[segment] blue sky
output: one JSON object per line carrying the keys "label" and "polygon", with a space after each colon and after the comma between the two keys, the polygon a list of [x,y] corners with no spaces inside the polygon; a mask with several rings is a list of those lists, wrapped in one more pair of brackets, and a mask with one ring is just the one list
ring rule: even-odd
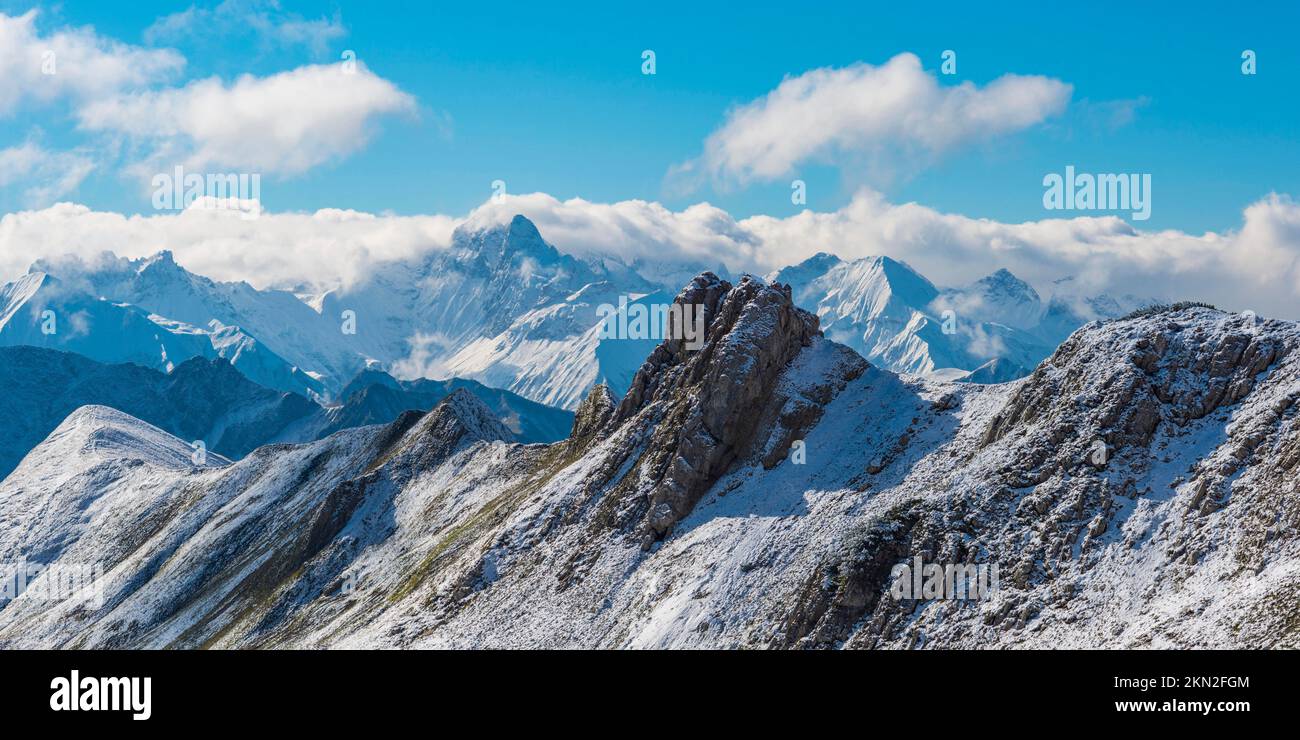
{"label": "blue sky", "polygon": [[[268,10],[278,18],[327,19],[334,29],[323,44],[275,42],[257,34],[207,24],[201,34],[160,39],[145,33],[158,18],[186,10],[191,3],[109,3],[74,0],[40,5],[2,0],[0,9],[13,16],[38,7],[37,28],[45,35],[61,28],[91,26],[98,36],[141,47],[171,47],[185,57],[184,70],[157,84],[177,86],[215,75],[228,82],[243,73],[266,77],[311,63],[335,63],[343,49],[353,49],[370,71],[415,99],[415,109],[368,119],[366,145],[294,173],[266,172],[261,199],[273,211],[339,207],[375,212],[464,214],[485,200],[497,178],[513,193],[541,191],[562,199],[659,201],[674,210],[705,200],[737,216],[794,214],[789,183],[793,176],[808,182],[808,208],[825,212],[843,206],[862,183],[878,188],[892,203],[915,201],[941,211],[1013,222],[1044,218],[1041,178],[1071,163],[1082,171],[1151,173],[1154,207],[1143,229],[1222,230],[1240,227],[1243,208],[1272,192],[1300,194],[1300,137],[1296,137],[1300,44],[1296,44],[1297,6],[1228,11],[1198,2],[1171,8],[1110,2],[1047,8],[1045,3],[1005,4],[995,12],[974,4],[832,4],[809,10],[790,3],[722,4],[656,2],[641,5],[508,3],[286,2]],[[954,148],[920,165],[884,175],[862,158],[801,161],[787,177],[746,183],[703,182],[687,193],[665,186],[668,168],[699,156],[706,139],[726,122],[728,111],[767,95],[785,78],[823,67],[881,63],[909,51],[933,74],[945,49],[957,51],[957,75],[939,77],[939,85],[986,84],[1005,74],[1041,75],[1072,85],[1068,107],[1038,124]],[[55,101],[20,106],[4,121],[0,150],[36,139],[46,151],[81,151],[98,165],[65,199],[124,214],[149,211],[149,196],[126,154],[105,154],[107,137],[80,129],[72,104]],[[20,181],[0,188],[0,211],[23,206]],[[1258,75],[1241,75],[1241,50],[1257,52]],[[641,50],[656,51],[657,74],[641,75]]]}

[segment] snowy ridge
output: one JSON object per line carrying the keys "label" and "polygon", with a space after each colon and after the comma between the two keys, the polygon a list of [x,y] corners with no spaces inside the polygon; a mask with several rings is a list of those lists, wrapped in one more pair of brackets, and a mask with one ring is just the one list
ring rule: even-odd
{"label": "snowy ridge", "polygon": [[[93,460],[135,460],[159,467],[173,469],[188,469],[196,465],[191,459],[193,450],[189,444],[151,425],[109,407],[91,405],[82,407],[68,417],[30,456],[33,460],[88,457]],[[228,460],[213,453],[202,466],[216,466],[228,464]]]}

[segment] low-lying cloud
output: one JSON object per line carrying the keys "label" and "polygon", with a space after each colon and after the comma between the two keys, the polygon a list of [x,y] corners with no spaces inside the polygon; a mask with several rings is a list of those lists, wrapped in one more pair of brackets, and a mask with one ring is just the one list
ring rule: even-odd
{"label": "low-lying cloud", "polygon": [[561,250],[585,258],[609,253],[625,261],[706,263],[761,274],[826,251],[850,259],[883,254],[904,260],[940,285],[963,285],[1004,266],[1048,295],[1054,280],[1073,275],[1074,291],[1159,298],[1205,300],[1230,310],[1251,309],[1264,316],[1300,319],[1300,205],[1287,196],[1271,194],[1245,208],[1240,229],[1195,235],[1173,230],[1142,231],[1116,217],[1052,219],[1013,224],[940,212],[918,204],[892,204],[877,192],[863,189],[843,208],[828,212],[807,211],[788,217],[757,216],[738,220],[723,210],[703,202],[677,212],[648,200],[598,203],[577,199],[562,201],[542,193],[512,196],[482,205],[466,216],[433,215],[399,216],[326,209],[312,214],[264,212],[257,220],[241,220],[235,212],[192,209],[178,214],[125,216],[68,204],[0,216],[0,274],[11,280],[35,260],[70,253],[89,258],[105,249],[133,258],[169,248],[187,268],[220,280],[244,280],[256,286],[329,288],[364,280],[380,263],[418,259],[449,244],[455,227],[502,224],[519,212],[535,221],[544,237]]}

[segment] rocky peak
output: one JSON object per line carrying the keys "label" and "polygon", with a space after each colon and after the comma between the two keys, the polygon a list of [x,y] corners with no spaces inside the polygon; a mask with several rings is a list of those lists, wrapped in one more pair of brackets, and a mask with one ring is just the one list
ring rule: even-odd
{"label": "rocky peak", "polygon": [[666,535],[737,458],[750,452],[761,420],[769,417],[767,406],[778,402],[772,395],[785,368],[819,333],[817,317],[792,305],[790,287],[745,276],[734,286],[709,272],[696,277],[674,300],[678,305],[692,305],[706,317],[704,347],[691,351],[680,336],[662,342],[639,371],[610,423],[610,429],[639,420],[657,422],[642,461],[643,474],[651,480],[649,491],[643,491],[647,513],[642,528],[645,545]]}
{"label": "rocky peak", "polygon": [[[489,408],[468,389],[461,388],[450,394],[424,415],[414,411],[404,412],[388,426],[388,438],[382,443],[394,449],[379,456],[391,476],[399,480],[409,480],[419,473],[442,463],[458,451],[477,442],[514,441],[514,435],[494,416]],[[381,390],[382,386],[372,386],[370,390]]]}
{"label": "rocky peak", "polygon": [[430,413],[424,423],[432,427],[458,430],[458,437],[479,441],[514,441],[514,436],[500,421],[488,406],[471,391],[466,388],[458,388],[441,401]]}
{"label": "rocky peak", "polygon": [[515,215],[508,223],[492,225],[486,228],[475,229],[465,226],[459,227],[453,237],[453,243],[477,256],[492,271],[501,266],[511,265],[524,258],[531,258],[543,264],[549,264],[561,260],[562,256],[556,249],[544,240],[533,222],[521,215]]}
{"label": "rocky peak", "polygon": [[[1029,460],[1043,465],[1049,458],[1083,460],[1089,457],[1084,449],[1059,450],[1054,444],[1072,436],[1080,446],[1099,439],[1111,449],[1147,446],[1160,425],[1185,426],[1245,397],[1255,386],[1262,372],[1292,352],[1298,340],[1295,331],[1269,331],[1253,317],[1226,313],[1205,306],[1152,312],[1147,315],[1088,325],[1073,335],[1030,376],[993,420],[985,436],[985,445],[1016,434],[1040,437],[1043,420],[1051,419],[1043,446],[1036,446]],[[1063,397],[1076,400],[1067,413],[1051,413]],[[1283,322],[1271,322],[1279,330]]]}
{"label": "rocky peak", "polygon": [[599,384],[594,386],[576,411],[571,434],[567,444],[572,448],[580,449],[590,444],[607,423],[617,408],[618,403],[607,384]]}

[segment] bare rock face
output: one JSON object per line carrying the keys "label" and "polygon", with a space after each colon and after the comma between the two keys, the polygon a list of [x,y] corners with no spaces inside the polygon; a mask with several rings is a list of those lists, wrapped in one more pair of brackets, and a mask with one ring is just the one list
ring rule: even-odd
{"label": "bare rock face", "polygon": [[617,402],[607,385],[599,384],[594,386],[576,411],[571,435],[565,444],[572,450],[580,450],[589,446],[611,418],[617,406]]}
{"label": "bare rock face", "polygon": [[641,528],[647,545],[665,536],[693,508],[701,496],[735,460],[749,452],[760,423],[766,416],[780,374],[812,339],[820,335],[817,317],[793,305],[789,286],[768,284],[747,275],[735,287],[708,272],[694,279],[674,301],[679,304],[692,305],[705,316],[705,342],[702,348],[690,351],[681,337],[669,339],[657,348],[639,371],[610,424],[613,428],[641,416],[659,419],[641,462],[651,483],[646,498],[648,512]]}

